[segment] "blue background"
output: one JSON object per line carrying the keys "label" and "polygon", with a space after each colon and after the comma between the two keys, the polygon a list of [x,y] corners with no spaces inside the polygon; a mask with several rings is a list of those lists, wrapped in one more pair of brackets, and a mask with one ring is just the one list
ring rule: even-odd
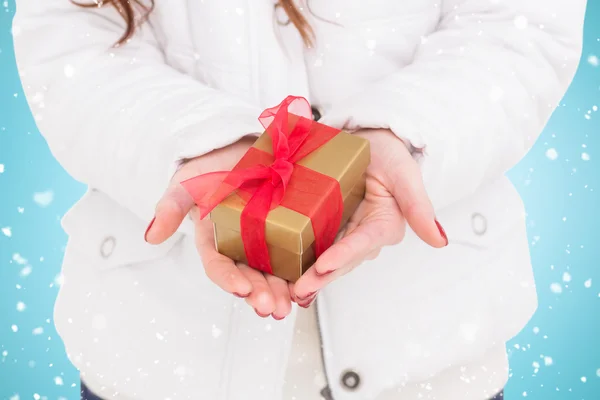
{"label": "blue background", "polygon": [[[594,55],[600,56],[600,0],[589,0],[588,5],[583,58],[574,82],[532,151],[509,175],[525,201],[528,214],[528,231],[540,301],[539,310],[529,324],[508,346],[511,364],[511,379],[507,388],[507,399],[560,400],[600,400],[600,280],[598,231],[600,227],[600,131],[600,113],[594,105],[600,105],[600,67]],[[78,373],[67,360],[62,343],[53,326],[52,309],[60,284],[60,268],[66,236],[60,225],[60,217],[84,192],[84,186],[71,179],[53,158],[38,131],[23,95],[13,55],[11,27],[15,6],[12,0],[0,5],[0,370],[0,400],[37,399],[78,399]]]}

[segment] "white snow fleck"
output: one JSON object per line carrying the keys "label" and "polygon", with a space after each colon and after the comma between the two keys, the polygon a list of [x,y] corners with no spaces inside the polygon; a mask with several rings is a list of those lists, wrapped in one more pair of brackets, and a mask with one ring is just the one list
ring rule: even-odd
{"label": "white snow fleck", "polygon": [[62,273],[58,273],[54,279],[54,283],[60,286],[62,286],[64,283],[64,277]]}
{"label": "white snow fleck", "polygon": [[22,214],[24,212],[24,208],[20,207],[17,208],[18,212]]}
{"label": "white snow fleck", "polygon": [[105,316],[101,314],[96,314],[92,319],[92,325],[93,329],[98,330],[102,330],[106,329],[107,325],[107,320]]}
{"label": "white snow fleck", "polygon": [[598,369],[597,369],[596,373],[597,377],[600,377],[600,368]]}
{"label": "white snow fleck", "polygon": [[532,364],[533,367],[537,369],[538,368],[540,368],[540,364],[536,361],[535,360]]}
{"label": "white snow fleck", "polygon": [[4,164],[0,164],[0,173],[4,173],[5,169],[5,168]]}
{"label": "white snow fleck", "polygon": [[182,366],[178,366],[173,372],[175,375],[180,376],[184,376],[186,373],[186,367],[181,365]]}
{"label": "white snow fleck", "polygon": [[518,15],[520,16],[515,17],[514,22],[515,27],[518,29],[526,29],[528,25],[528,18],[522,15]]}
{"label": "white snow fleck", "polygon": [[4,227],[1,229],[3,234],[8,237],[12,237],[12,232],[11,227]]}
{"label": "white snow fleck", "polygon": [[489,97],[492,102],[496,102],[500,100],[503,96],[504,95],[504,91],[501,87],[495,86],[493,86],[490,91],[489,96]]}
{"label": "white snow fleck", "polygon": [[369,50],[373,50],[375,49],[377,45],[377,41],[375,40],[371,39],[366,41],[366,46]]}
{"label": "white snow fleck", "polygon": [[62,386],[63,384],[63,379],[60,377],[56,377],[55,376],[54,381],[57,386]]}
{"label": "white snow fleck", "polygon": [[587,378],[584,376],[580,378],[581,380],[581,382],[586,383],[587,382]]}
{"label": "white snow fleck", "polygon": [[564,282],[570,282],[572,279],[572,277],[570,273],[569,272],[565,272],[564,274],[563,272],[563,276],[562,278]]}
{"label": "white snow fleck", "polygon": [[522,395],[523,397],[527,397],[527,392],[523,392]]}
{"label": "white snow fleck", "polygon": [[34,400],[40,400],[40,395],[36,393],[35,392],[33,396]]}
{"label": "white snow fleck", "polygon": [[75,70],[73,66],[69,64],[66,64],[64,67],[64,75],[68,78],[70,78],[74,76]]}
{"label": "white snow fleck", "polygon": [[463,323],[460,325],[460,329],[463,337],[466,341],[471,342],[475,341],[479,330],[479,326],[477,324],[471,323]]}
{"label": "white snow fleck", "polygon": [[54,195],[53,191],[49,190],[48,191],[42,192],[34,193],[33,199],[35,203],[42,207],[46,207],[52,203],[54,196]]}
{"label": "white snow fleck", "polygon": [[8,351],[4,350],[2,353],[2,356],[5,357],[8,355]]}
{"label": "white snow fleck", "polygon": [[21,30],[20,26],[14,25],[13,26],[11,32],[12,32],[12,36],[15,37],[19,36],[21,32]]}
{"label": "white snow fleck", "polygon": [[16,333],[17,331],[18,333],[18,326],[16,325],[12,325],[11,328],[12,331]]}
{"label": "white snow fleck", "polygon": [[23,277],[29,276],[30,275],[32,271],[32,267],[30,266],[26,266],[20,271],[20,275]]}
{"label": "white snow fleck", "polygon": [[591,288],[592,284],[592,280],[591,278],[587,280],[584,283],[584,287],[587,288]]}
{"label": "white snow fleck", "polygon": [[39,335],[43,334],[44,331],[42,327],[37,327],[32,330],[32,334],[35,335]]}
{"label": "white snow fleck", "polygon": [[26,305],[23,302],[19,301],[16,306],[17,311],[22,312],[26,309]]}
{"label": "white snow fleck", "polygon": [[533,333],[536,334],[538,334],[540,331],[539,327],[534,327],[533,329]]}
{"label": "white snow fleck", "polygon": [[599,64],[600,66],[600,61],[598,57],[595,55],[592,54],[588,56],[587,61],[589,64],[595,67],[597,67]]}
{"label": "white snow fleck", "polygon": [[594,112],[598,110],[598,108],[595,104],[592,108],[592,109]]}
{"label": "white snow fleck", "polygon": [[11,396],[9,400],[20,400],[20,398],[19,394],[14,394],[16,395]]}
{"label": "white snow fleck", "polygon": [[552,148],[550,148],[545,153],[547,158],[551,160],[556,160],[558,156],[558,153],[556,149]]}
{"label": "white snow fleck", "polygon": [[164,339],[164,336],[161,334],[157,332],[156,334],[156,338],[161,341],[165,340]]}
{"label": "white snow fleck", "polygon": [[213,338],[219,338],[222,334],[222,330],[215,325],[213,323],[212,328],[212,334]]}
{"label": "white snow fleck", "polygon": [[18,253],[14,253],[12,257],[12,260],[16,262],[17,264],[24,265],[27,263],[27,260],[24,258]]}
{"label": "white snow fleck", "polygon": [[549,366],[553,365],[553,359],[551,357],[547,356],[545,357],[544,358],[544,364],[545,366]]}
{"label": "white snow fleck", "polygon": [[550,285],[550,289],[553,293],[558,294],[562,293],[563,289],[561,285],[562,284],[557,283],[553,283]]}
{"label": "white snow fleck", "polygon": [[581,159],[585,161],[589,161],[590,159],[590,155],[588,153],[584,152],[581,155]]}

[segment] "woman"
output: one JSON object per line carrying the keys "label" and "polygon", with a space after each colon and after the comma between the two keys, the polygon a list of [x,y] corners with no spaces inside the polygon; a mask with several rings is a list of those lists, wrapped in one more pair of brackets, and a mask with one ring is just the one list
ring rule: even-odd
{"label": "woman", "polygon": [[[266,1],[156,1],[155,5],[115,0],[84,8],[64,0],[30,0],[19,3],[15,23],[16,54],[25,90],[40,129],[61,165],[91,189],[62,220],[69,239],[63,264],[64,283],[56,304],[56,325],[74,365],[81,370],[85,398],[122,399],[377,399],[483,400],[498,397],[509,376],[504,343],[520,331],[537,307],[520,197],[503,174],[526,154],[568,86],[579,61],[585,0],[426,0],[382,1],[312,0],[308,5]],[[262,109],[278,104],[288,93],[308,97],[324,123],[355,132],[371,140],[372,156],[367,197],[344,235],[296,285],[289,285],[220,256],[215,252],[209,224],[194,217],[194,210],[178,183],[189,176],[230,168],[262,129],[256,120]]]}

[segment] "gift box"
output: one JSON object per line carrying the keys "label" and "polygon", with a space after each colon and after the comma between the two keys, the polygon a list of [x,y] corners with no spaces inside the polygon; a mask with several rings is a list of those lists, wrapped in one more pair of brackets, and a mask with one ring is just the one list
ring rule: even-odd
{"label": "gift box", "polygon": [[305,99],[290,96],[278,106],[265,111],[259,119],[267,129],[231,171],[207,174],[182,183],[194,198],[202,216],[209,212],[214,228],[216,249],[233,260],[245,262],[252,267],[292,282],[296,281],[334,241],[336,235],[357,208],[365,194],[365,172],[370,161],[369,141],[311,120],[310,107]]}

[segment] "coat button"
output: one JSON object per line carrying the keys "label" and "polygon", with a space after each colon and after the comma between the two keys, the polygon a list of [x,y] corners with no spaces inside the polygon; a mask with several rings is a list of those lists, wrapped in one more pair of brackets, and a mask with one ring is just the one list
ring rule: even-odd
{"label": "coat button", "polygon": [[317,107],[313,107],[315,106],[311,107],[313,120],[315,121],[319,121],[321,118],[321,114]]}
{"label": "coat button", "polygon": [[474,213],[472,216],[472,228],[474,233],[478,235],[482,235],[486,233],[487,229],[487,222],[486,218],[482,215],[478,213]]}
{"label": "coat button", "polygon": [[341,382],[343,387],[349,390],[355,390],[359,387],[360,383],[360,377],[356,372],[352,371],[347,371],[342,375],[341,380]]}
{"label": "coat button", "polygon": [[100,249],[100,255],[104,258],[106,259],[110,257],[114,251],[114,250],[116,246],[116,240],[113,236],[109,236],[104,239],[101,244]]}

